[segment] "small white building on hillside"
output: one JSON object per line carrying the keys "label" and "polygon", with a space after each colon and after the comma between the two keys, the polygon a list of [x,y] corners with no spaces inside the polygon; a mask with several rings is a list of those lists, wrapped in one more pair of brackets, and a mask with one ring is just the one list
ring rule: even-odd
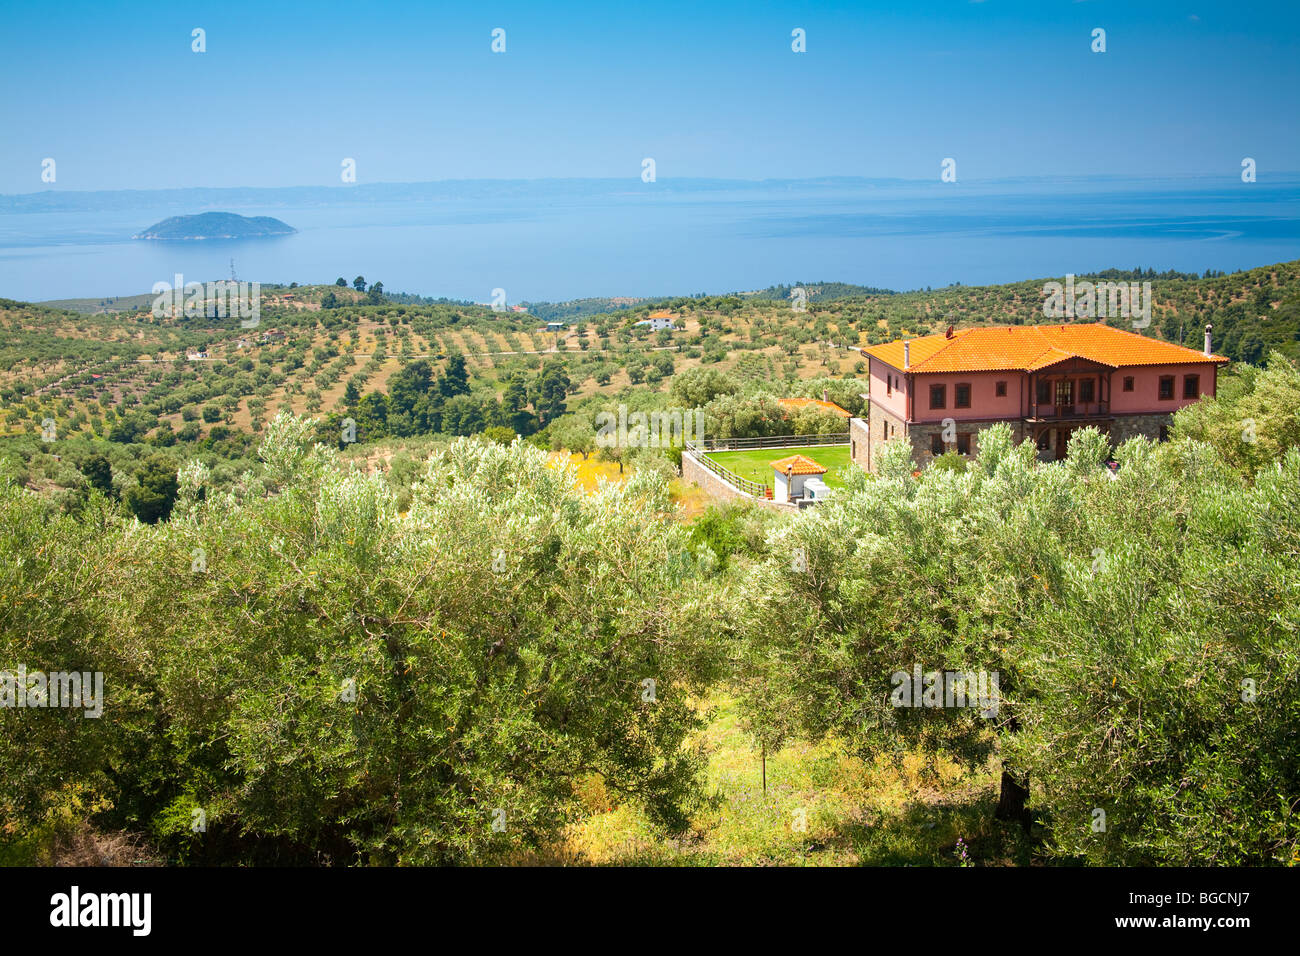
{"label": "small white building on hillside", "polygon": [[779,503],[794,503],[802,500],[811,501],[820,501],[830,496],[830,490],[821,477],[828,470],[807,456],[797,454],[770,463],[774,471],[773,500]]}
{"label": "small white building on hillside", "polygon": [[674,323],[675,316],[668,312],[656,312],[650,314],[647,319],[636,322],[634,326],[641,327],[649,327],[651,331],[673,330],[677,329]]}

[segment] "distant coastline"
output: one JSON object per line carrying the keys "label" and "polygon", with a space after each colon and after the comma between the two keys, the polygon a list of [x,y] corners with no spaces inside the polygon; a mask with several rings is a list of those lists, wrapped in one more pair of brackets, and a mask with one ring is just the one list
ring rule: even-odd
{"label": "distant coastline", "polygon": [[[0,195],[0,215],[51,212],[130,211],[145,208],[224,208],[319,207],[382,203],[441,203],[451,200],[494,200],[516,202],[539,200],[645,199],[655,194],[716,199],[733,196],[795,193],[834,198],[846,193],[884,199],[950,197],[950,185],[935,179],[870,178],[845,176],[758,180],[689,177],[644,184],[637,178],[561,178],[522,180],[490,179],[439,180],[411,183],[381,182],[341,186],[231,187],[182,187],[162,189],[73,190],[55,189]],[[962,195],[1043,195],[1058,199],[1063,195],[1156,193],[1177,196],[1225,188],[1223,175],[1013,177],[963,181]],[[1274,172],[1256,191],[1280,191],[1292,196],[1300,183],[1300,170]]]}

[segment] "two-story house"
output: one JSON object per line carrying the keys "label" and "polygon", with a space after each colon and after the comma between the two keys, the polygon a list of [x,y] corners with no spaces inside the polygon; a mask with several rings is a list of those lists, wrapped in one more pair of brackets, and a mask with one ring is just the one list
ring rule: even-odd
{"label": "two-story house", "polygon": [[649,318],[634,323],[635,326],[642,327],[649,327],[650,331],[676,330],[674,322],[675,317],[671,312],[665,311],[657,311],[649,314]]}
{"label": "two-story house", "polygon": [[862,348],[869,365],[869,406],[866,419],[855,418],[850,421],[851,456],[858,465],[872,471],[879,444],[896,437],[909,441],[919,466],[950,449],[964,455],[976,454],[977,432],[997,422],[1009,422],[1017,441],[1034,440],[1042,461],[1065,458],[1070,435],[1077,428],[1092,425],[1108,433],[1115,445],[1136,435],[1165,440],[1175,411],[1216,391],[1217,368],[1229,360],[1211,353],[1211,326],[1206,327],[1203,353],[1099,323],[973,328]]}

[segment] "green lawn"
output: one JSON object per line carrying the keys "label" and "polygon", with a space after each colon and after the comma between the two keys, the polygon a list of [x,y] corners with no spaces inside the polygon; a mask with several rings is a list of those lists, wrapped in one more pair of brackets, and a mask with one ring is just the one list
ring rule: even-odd
{"label": "green lawn", "polygon": [[742,477],[771,486],[773,485],[773,471],[770,463],[798,453],[810,458],[829,470],[822,478],[828,486],[834,488],[843,487],[843,482],[837,474],[838,470],[850,465],[850,445],[815,446],[796,448],[767,448],[754,450],[709,452],[708,456],[725,468]]}

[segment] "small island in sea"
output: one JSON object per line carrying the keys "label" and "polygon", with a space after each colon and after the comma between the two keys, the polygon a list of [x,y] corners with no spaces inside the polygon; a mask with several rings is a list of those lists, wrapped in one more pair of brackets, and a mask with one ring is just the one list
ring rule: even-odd
{"label": "small island in sea", "polygon": [[155,224],[132,238],[137,239],[186,240],[218,239],[241,239],[293,234],[297,230],[277,219],[270,217],[246,217],[231,213],[210,212],[201,214],[171,217]]}

